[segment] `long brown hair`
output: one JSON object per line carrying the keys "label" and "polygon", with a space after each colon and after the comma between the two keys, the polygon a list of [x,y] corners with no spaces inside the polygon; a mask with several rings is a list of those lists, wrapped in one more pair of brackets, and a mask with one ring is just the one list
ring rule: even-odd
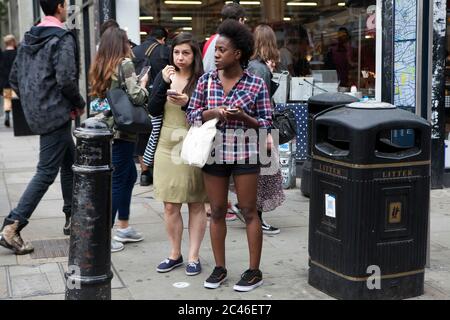
{"label": "long brown hair", "polygon": [[131,50],[126,32],[118,28],[112,27],[107,29],[101,37],[100,44],[95,60],[90,67],[89,78],[89,82],[91,87],[90,96],[93,96],[101,98],[105,98],[106,92],[111,87],[112,77],[116,72],[117,67],[121,64],[124,58],[132,58]]}
{"label": "long brown hair", "polygon": [[169,59],[170,64],[174,66],[177,71],[179,70],[175,65],[173,57],[174,48],[179,45],[184,44],[189,44],[193,52],[194,58],[193,62],[191,66],[191,75],[187,84],[183,91],[185,93],[189,96],[191,96],[196,87],[196,84],[198,80],[204,73],[201,51],[198,43],[195,39],[191,33],[186,32],[182,32],[176,36],[173,40],[171,49],[171,53]]}
{"label": "long brown hair", "polygon": [[260,59],[266,62],[271,60],[278,64],[280,57],[279,52],[277,46],[277,41],[276,36],[273,30],[270,26],[262,24],[257,26],[254,32],[255,48],[254,52],[251,59]]}

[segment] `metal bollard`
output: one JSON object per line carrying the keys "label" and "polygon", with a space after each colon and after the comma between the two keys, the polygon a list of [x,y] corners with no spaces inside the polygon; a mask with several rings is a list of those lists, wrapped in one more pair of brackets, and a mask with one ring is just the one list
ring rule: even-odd
{"label": "metal bollard", "polygon": [[111,143],[113,135],[106,124],[94,118],[89,118],[78,128],[74,131],[74,135],[77,139],[76,146],[76,159],[73,167],[74,177],[74,191],[72,207],[72,219],[68,267],[66,275],[66,300],[111,300],[111,282],[113,275],[111,271],[111,190],[112,169],[111,158]]}

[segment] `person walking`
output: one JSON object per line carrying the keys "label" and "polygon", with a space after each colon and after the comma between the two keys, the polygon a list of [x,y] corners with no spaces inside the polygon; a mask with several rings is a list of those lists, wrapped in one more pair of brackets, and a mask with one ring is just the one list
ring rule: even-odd
{"label": "person walking", "polygon": [[[271,81],[272,77],[272,73],[276,65],[280,58],[277,47],[276,36],[271,27],[267,25],[259,25],[254,29],[255,49],[248,66],[248,71],[262,78],[268,88],[272,88]],[[281,171],[279,168],[275,174],[260,174],[258,178],[257,197],[257,205],[258,215],[260,219],[263,233],[268,234],[276,234],[280,233],[280,229],[268,224],[262,217],[262,213],[272,211],[281,205],[285,199],[282,183],[282,178]],[[272,146],[272,135],[268,136],[268,151],[274,153],[278,153],[277,146]],[[241,221],[245,221],[237,203],[233,207],[235,214],[239,217]],[[279,159],[279,156],[275,156],[274,159]],[[274,92],[270,92],[271,98]]]}
{"label": "person walking", "polygon": [[9,78],[13,64],[17,54],[16,41],[15,37],[12,35],[6,35],[3,40],[5,46],[5,50],[2,55],[2,59],[0,61],[0,86],[3,90],[4,105],[3,105],[5,116],[4,123],[6,127],[10,127],[10,113],[12,109],[12,99],[16,97],[15,92],[11,88]]}
{"label": "person walking", "polygon": [[[89,80],[91,88],[90,95],[94,98],[98,98],[104,101],[103,105],[107,105],[106,92],[111,89],[124,86],[133,104],[141,105],[147,102],[148,94],[146,88],[148,76],[143,77],[139,83],[135,72],[134,65],[131,59],[132,53],[125,30],[113,27],[106,29],[101,39],[98,51],[89,73]],[[112,148],[112,162],[114,169],[112,177],[112,228],[114,225],[116,216],[118,213],[118,227],[111,242],[111,251],[116,252],[124,249],[123,243],[132,242],[138,242],[144,239],[142,235],[129,225],[130,208],[132,193],[137,177],[137,172],[133,156],[137,134],[115,130]],[[107,116],[105,121],[113,124],[113,119],[108,106],[106,106],[104,112]],[[101,118],[103,113],[99,113]]]}
{"label": "person walking", "polygon": [[169,64],[157,75],[149,104],[149,111],[152,116],[163,116],[162,126],[156,149],[154,169],[154,180],[155,198],[164,202],[165,225],[171,244],[171,251],[168,258],[161,262],[156,269],[160,273],[168,272],[184,264],[181,252],[181,245],[183,229],[183,220],[180,211],[183,203],[187,203],[189,210],[189,255],[185,273],[190,276],[196,275],[201,272],[201,266],[199,252],[205,232],[207,222],[204,204],[206,196],[201,170],[182,163],[179,154],[180,150],[173,152],[182,140],[173,139],[173,135],[187,134],[188,127],[185,111],[198,79],[203,73],[203,68],[200,49],[197,42],[190,33],[180,33],[173,41]]}
{"label": "person walking", "polygon": [[[187,112],[189,123],[204,122],[215,118],[219,120],[218,128],[223,139],[216,138],[213,154],[214,163],[203,166],[204,181],[211,207],[210,234],[216,267],[204,283],[204,287],[212,289],[218,288],[227,278],[225,259],[225,241],[227,228],[225,218],[227,208],[230,177],[233,176],[238,201],[245,219],[250,259],[249,268],[241,275],[241,279],[232,287],[237,291],[250,291],[263,284],[262,273],[259,268],[262,248],[262,234],[261,223],[256,210],[257,181],[260,170],[258,158],[258,130],[271,128],[272,111],[268,92],[264,81],[246,70],[250,58],[253,53],[254,45],[253,35],[246,27],[235,20],[227,19],[218,28],[219,37],[216,43],[215,60],[217,69],[202,76],[192,97]],[[243,136],[249,139],[239,139]]]}
{"label": "person walking", "polygon": [[85,102],[79,92],[78,82],[79,78],[79,65],[77,41],[73,33],[65,29],[64,24],[67,17],[67,0],[40,0],[40,5],[45,15],[40,24],[25,34],[24,40],[19,47],[16,58],[11,71],[10,80],[11,87],[21,99],[22,105],[27,123],[32,131],[40,136],[40,148],[36,174],[28,185],[18,204],[5,219],[0,236],[0,245],[19,255],[30,253],[34,250],[31,244],[24,242],[20,234],[21,230],[28,224],[28,220],[61,169],[61,185],[64,202],[63,211],[66,216],[66,222],[63,229],[64,234],[70,234],[70,222],[73,187],[73,177],[72,166],[74,162],[74,144],[71,131],[71,120],[84,113]]}

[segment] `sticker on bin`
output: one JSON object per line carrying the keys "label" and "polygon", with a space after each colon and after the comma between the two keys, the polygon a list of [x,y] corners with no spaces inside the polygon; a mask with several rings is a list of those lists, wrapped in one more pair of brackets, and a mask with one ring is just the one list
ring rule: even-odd
{"label": "sticker on bin", "polygon": [[336,218],[336,197],[333,195],[329,194],[325,194],[325,212],[326,216],[333,218]]}
{"label": "sticker on bin", "polygon": [[279,151],[285,152],[289,152],[289,143],[287,143],[279,145]]}

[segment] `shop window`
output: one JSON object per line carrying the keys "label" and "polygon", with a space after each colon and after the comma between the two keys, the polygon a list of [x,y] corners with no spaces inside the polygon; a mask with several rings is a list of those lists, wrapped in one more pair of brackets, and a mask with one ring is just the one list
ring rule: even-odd
{"label": "shop window", "polygon": [[[319,0],[315,1],[297,0],[261,0],[259,1],[239,1],[247,13],[246,23],[252,29],[262,22],[271,25],[277,35],[281,58],[278,67],[289,71],[292,76],[313,76],[316,83],[331,81],[338,81],[337,91],[350,91],[351,86],[355,86],[362,96],[375,97],[375,53],[376,33],[375,22],[376,0]],[[153,26],[161,25],[167,28],[172,35],[185,31],[193,32],[203,45],[214,32],[220,22],[220,12],[224,4],[230,1],[210,0],[186,1],[140,0],[140,15],[142,41],[151,31]],[[321,73],[320,70],[333,70],[334,72]],[[328,79],[323,79],[325,73]]]}

